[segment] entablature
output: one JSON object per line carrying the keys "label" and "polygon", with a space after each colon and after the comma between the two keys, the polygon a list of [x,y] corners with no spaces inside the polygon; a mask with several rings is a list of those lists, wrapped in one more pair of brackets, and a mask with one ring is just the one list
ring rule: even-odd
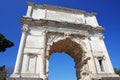
{"label": "entablature", "polygon": [[83,24],[79,24],[67,22],[62,22],[51,20],[43,19],[37,20],[27,17],[22,17],[21,20],[22,25],[23,24],[27,24],[31,26],[37,26],[42,27],[46,26],[47,28],[52,27],[54,28],[52,28],[53,30],[58,28],[63,30],[64,29],[65,31],[65,27],[67,31],[67,29],[70,30],[71,29],[72,31],[76,31],[80,32],[78,31],[82,32],[79,30],[82,30],[88,32],[89,34],[93,33],[91,34],[98,34],[103,32],[104,28],[100,27],[93,27],[90,25]]}

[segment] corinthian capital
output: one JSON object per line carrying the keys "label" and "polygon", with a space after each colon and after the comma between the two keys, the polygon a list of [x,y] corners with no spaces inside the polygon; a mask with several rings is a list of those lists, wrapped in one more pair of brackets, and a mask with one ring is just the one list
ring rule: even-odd
{"label": "corinthian capital", "polygon": [[26,32],[30,29],[29,28],[28,24],[24,24],[22,28],[22,32]]}

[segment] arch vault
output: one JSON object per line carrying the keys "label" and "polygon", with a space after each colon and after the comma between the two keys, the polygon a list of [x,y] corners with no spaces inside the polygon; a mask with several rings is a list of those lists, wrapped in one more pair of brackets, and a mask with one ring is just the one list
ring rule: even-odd
{"label": "arch vault", "polygon": [[77,80],[102,80],[103,78],[114,77],[119,77],[114,72],[108,53],[104,43],[103,33],[102,35],[103,28],[100,26],[98,24],[96,17],[94,13],[88,13],[84,11],[77,10],[59,7],[46,5],[39,5],[32,3],[28,3],[28,7],[27,14],[21,18],[22,28],[22,35],[17,57],[14,71],[11,77],[16,79],[20,78],[22,80],[28,79],[31,80],[39,80],[37,79],[44,80],[48,80],[48,74],[49,70],[48,69],[49,63],[49,59],[50,55],[54,52],[61,52],[63,51],[67,53],[74,59],[76,71]]}

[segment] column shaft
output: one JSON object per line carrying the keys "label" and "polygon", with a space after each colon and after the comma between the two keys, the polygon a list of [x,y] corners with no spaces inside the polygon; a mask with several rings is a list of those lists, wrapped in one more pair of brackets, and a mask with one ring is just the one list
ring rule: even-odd
{"label": "column shaft", "polygon": [[22,60],[24,47],[25,43],[26,33],[22,33],[22,35],[19,48],[16,62],[15,66],[14,73],[20,73],[21,68],[22,64]]}
{"label": "column shaft", "polygon": [[23,56],[24,49],[26,40],[26,37],[28,29],[28,25],[23,25],[23,29],[21,30],[23,30],[20,43],[17,57],[15,66],[14,70],[13,75],[17,74],[20,75],[22,66]]}

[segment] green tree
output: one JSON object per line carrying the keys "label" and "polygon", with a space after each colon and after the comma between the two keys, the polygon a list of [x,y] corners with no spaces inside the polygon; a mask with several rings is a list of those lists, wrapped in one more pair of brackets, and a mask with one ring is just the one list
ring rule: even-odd
{"label": "green tree", "polygon": [[[2,52],[6,51],[6,48],[10,48],[10,47],[14,46],[14,43],[9,40],[7,40],[0,32],[0,52]],[[5,66],[6,65],[4,65],[0,67],[0,80],[5,80],[7,72]]]}
{"label": "green tree", "polygon": [[115,73],[119,75],[120,75],[120,69],[118,69],[114,68]]}
{"label": "green tree", "polygon": [[0,80],[5,80],[6,78],[6,72],[7,74],[5,67],[5,65],[4,65],[0,67]]}
{"label": "green tree", "polygon": [[0,52],[2,52],[6,51],[6,48],[10,48],[10,47],[14,46],[14,43],[9,40],[7,40],[1,33],[0,35]]}

